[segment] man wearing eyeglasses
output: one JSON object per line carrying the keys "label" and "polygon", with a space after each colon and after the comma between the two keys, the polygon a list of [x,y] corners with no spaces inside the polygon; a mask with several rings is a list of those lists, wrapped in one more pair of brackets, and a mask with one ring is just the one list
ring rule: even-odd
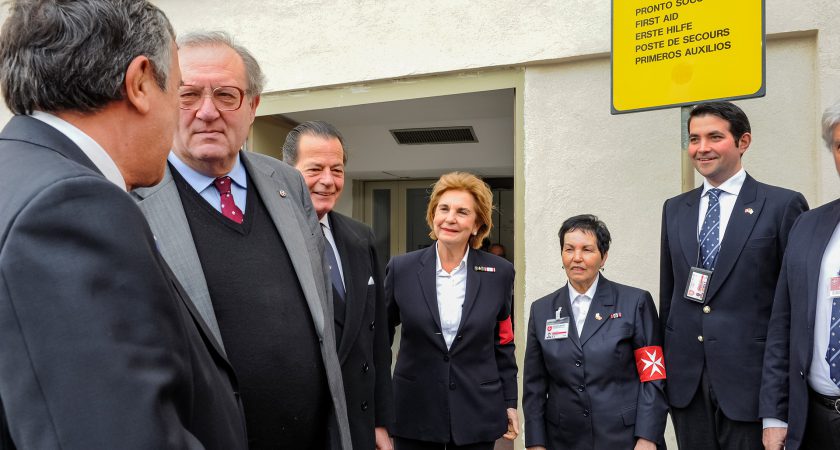
{"label": "man wearing eyeglasses", "polygon": [[180,116],[166,175],[159,185],[134,193],[154,232],[161,251],[225,351],[238,376],[251,448],[349,449],[351,444],[327,286],[331,286],[323,260],[324,242],[303,178],[295,169],[275,159],[242,150],[259,103],[264,77],[255,58],[223,32],[186,34],[178,39],[183,83],[179,92]]}

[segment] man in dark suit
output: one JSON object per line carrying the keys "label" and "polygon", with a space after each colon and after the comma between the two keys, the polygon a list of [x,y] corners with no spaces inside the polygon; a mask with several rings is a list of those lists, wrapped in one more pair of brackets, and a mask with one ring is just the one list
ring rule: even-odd
{"label": "man in dark suit", "polygon": [[[764,443],[766,449],[836,449],[840,440],[840,329],[840,204],[839,199],[799,216],[790,232],[788,250],[785,255],[776,292],[768,333],[760,400],[759,414],[765,420]],[[834,159],[836,168],[840,172],[840,102],[825,110],[823,117],[823,138]]]}
{"label": "man in dark suit", "polygon": [[178,38],[182,78],[179,98],[181,111],[166,174],[159,185],[135,192],[139,206],[148,219],[162,253],[219,340],[236,371],[240,383],[251,448],[350,449],[351,443],[328,292],[329,278],[323,259],[323,238],[303,179],[293,167],[267,156],[242,151],[260,99],[264,77],[255,58],[223,32],[195,32]]}
{"label": "man in dark suit", "polygon": [[808,207],[804,197],[799,193],[757,182],[742,169],[741,160],[751,141],[749,121],[741,109],[729,102],[710,102],[693,107],[688,122],[689,154],[696,169],[704,178],[703,186],[667,200],[663,208],[660,284],[660,307],[668,375],[667,390],[678,443],[681,449],[761,449],[762,428],[758,413],[758,398],[765,341],[774,291],[790,228],[798,215]]}
{"label": "man in dark suit", "polygon": [[312,121],[300,124],[288,134],[283,149],[284,161],[294,166],[302,173],[326,239],[326,253],[330,266],[338,354],[341,365],[353,445],[354,449],[368,449],[391,450],[391,443],[386,426],[391,422],[393,413],[390,367],[390,348],[387,330],[387,314],[383,290],[382,276],[372,231],[369,227],[333,210],[343,190],[346,159],[343,137],[335,127],[326,122]]}
{"label": "man in dark suit", "polygon": [[144,0],[86,0],[59,2],[17,0],[13,5],[0,37],[0,85],[8,107],[16,114],[0,135],[0,329],[0,449],[246,449],[247,443],[234,374],[198,313],[194,310],[155,248],[153,237],[140,211],[124,191],[156,183],[163,174],[166,152],[174,132],[180,74],[172,27],[162,12]]}

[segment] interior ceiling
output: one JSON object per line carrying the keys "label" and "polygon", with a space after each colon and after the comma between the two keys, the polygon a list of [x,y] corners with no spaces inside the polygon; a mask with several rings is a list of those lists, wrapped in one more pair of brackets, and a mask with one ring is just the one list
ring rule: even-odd
{"label": "interior ceiling", "polygon": [[[278,118],[298,123],[311,120],[322,120],[332,124],[342,132],[351,157],[346,168],[348,178],[361,179],[434,178],[452,170],[468,170],[485,177],[513,177],[513,135],[514,89],[497,90],[350,106],[287,113]],[[388,130],[395,129],[459,126],[473,126],[479,143],[444,144],[434,145],[398,145]],[[491,167],[468,166],[459,168],[458,163],[444,155],[475,154],[479,150],[482,160],[506,161]],[[421,167],[405,152],[423,152],[427,155],[433,155],[434,164]],[[353,164],[358,160],[384,162],[375,167],[370,164]],[[500,127],[499,123],[510,124]]]}

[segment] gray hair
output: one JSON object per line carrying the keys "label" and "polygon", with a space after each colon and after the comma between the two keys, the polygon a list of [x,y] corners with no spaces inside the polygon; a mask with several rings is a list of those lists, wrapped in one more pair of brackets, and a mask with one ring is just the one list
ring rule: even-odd
{"label": "gray hair", "polygon": [[265,77],[258,62],[251,52],[244,47],[236,43],[232,37],[226,32],[222,31],[197,31],[185,34],[179,37],[177,41],[179,48],[194,47],[206,47],[220,45],[229,47],[239,55],[244,63],[248,85],[246,93],[253,97],[261,94],[265,83]]}
{"label": "gray hair", "polygon": [[327,122],[321,121],[308,121],[300,124],[289,132],[282,148],[283,161],[292,166],[297,164],[300,137],[303,135],[309,135],[321,137],[327,139],[334,138],[338,140],[342,147],[343,151],[343,163],[346,164],[347,160],[347,152],[344,143],[343,137],[336,127]]}
{"label": "gray hair", "polygon": [[171,61],[171,45],[175,36],[173,28],[163,12],[146,0],[85,0],[69,1],[47,0],[14,0],[11,4],[9,15],[0,32],[0,89],[8,107],[14,114],[30,114],[35,110],[54,112],[72,110],[82,112],[95,112],[111,102],[124,98],[125,71],[133,59],[142,55],[148,57],[154,70],[155,81],[161,89],[166,90]]}
{"label": "gray hair", "polygon": [[822,117],[822,137],[829,150],[832,150],[833,143],[834,140],[833,135],[835,127],[840,123],[840,100],[826,109]]}

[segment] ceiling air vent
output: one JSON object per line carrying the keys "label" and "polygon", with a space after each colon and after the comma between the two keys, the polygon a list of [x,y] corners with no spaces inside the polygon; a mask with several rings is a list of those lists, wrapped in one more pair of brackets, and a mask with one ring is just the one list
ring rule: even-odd
{"label": "ceiling air vent", "polygon": [[389,130],[392,135],[398,144],[403,145],[438,144],[469,143],[474,143],[478,142],[473,129],[471,126],[460,126],[456,127],[418,128]]}

